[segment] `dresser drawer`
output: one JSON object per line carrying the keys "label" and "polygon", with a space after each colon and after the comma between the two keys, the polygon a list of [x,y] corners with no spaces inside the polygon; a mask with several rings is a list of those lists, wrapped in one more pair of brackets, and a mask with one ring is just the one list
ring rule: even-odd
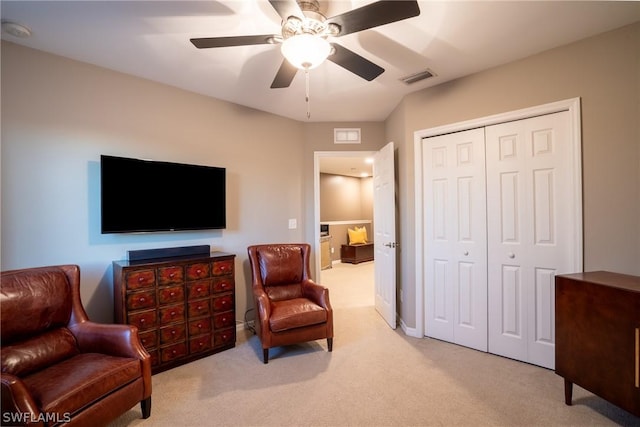
{"label": "dresser drawer", "polygon": [[158,344],[158,335],[157,330],[153,329],[155,330],[151,330],[144,332],[139,332],[138,336],[141,343],[146,349],[155,348]]}
{"label": "dresser drawer", "polygon": [[186,334],[184,322],[180,324],[165,326],[160,328],[160,341],[161,345],[180,341],[184,341]]}
{"label": "dresser drawer", "polygon": [[229,259],[227,260],[220,260],[212,262],[212,274],[215,276],[230,274],[232,274],[234,270],[234,259]]}
{"label": "dresser drawer", "polygon": [[155,285],[155,272],[152,270],[141,270],[137,271],[133,271],[126,274],[125,277],[126,288],[129,290],[133,290],[141,288],[151,287]]}
{"label": "dresser drawer", "polygon": [[136,312],[132,312],[128,313],[128,323],[132,325],[137,327],[139,330],[143,330],[155,327],[157,324],[157,314],[155,309],[149,310]]}
{"label": "dresser drawer", "polygon": [[158,268],[158,283],[160,286],[180,283],[184,281],[184,270],[182,266],[171,266],[167,267]]}
{"label": "dresser drawer", "polygon": [[193,338],[189,341],[189,346],[191,354],[192,353],[203,351],[212,348],[212,339],[211,335],[204,335],[199,337]]}
{"label": "dresser drawer", "polygon": [[218,347],[227,345],[235,343],[235,328],[231,328],[218,332],[214,333],[214,347]]}
{"label": "dresser drawer", "polygon": [[128,293],[126,299],[126,305],[128,309],[133,310],[137,310],[156,306],[156,300],[155,293],[152,289],[147,291],[137,292]]}
{"label": "dresser drawer", "polygon": [[183,357],[187,354],[187,346],[185,342],[174,344],[160,349],[160,357],[162,363],[169,362],[176,359]]}
{"label": "dresser drawer", "polygon": [[208,316],[210,313],[209,299],[204,299],[200,300],[192,301],[188,302],[188,314],[189,318],[204,316]]}
{"label": "dresser drawer", "polygon": [[229,312],[225,312],[214,315],[213,320],[214,327],[216,330],[231,327],[235,325],[235,319],[234,312],[230,311]]}
{"label": "dresser drawer", "polygon": [[211,318],[209,317],[199,319],[190,321],[188,327],[189,336],[193,336],[205,333],[209,333],[212,330],[211,325]]}
{"label": "dresser drawer", "polygon": [[233,294],[227,294],[218,297],[212,298],[212,304],[214,312],[220,312],[230,310],[234,308]]}
{"label": "dresser drawer", "polygon": [[201,280],[196,282],[190,283],[187,284],[187,297],[189,300],[199,298],[205,297],[209,296],[210,292],[210,287],[209,280]]}
{"label": "dresser drawer", "polygon": [[195,280],[210,277],[210,265],[206,262],[201,263],[196,263],[187,265],[186,269],[187,273],[187,280]]}
{"label": "dresser drawer", "polygon": [[181,284],[176,286],[174,286],[163,288],[159,288],[158,292],[159,296],[159,303],[162,304],[174,303],[175,302],[184,301],[184,288]]}
{"label": "dresser drawer", "polygon": [[222,277],[217,277],[213,279],[212,288],[212,292],[215,293],[233,290],[234,286],[234,280],[232,276],[224,276]]}
{"label": "dresser drawer", "polygon": [[159,308],[160,320],[160,324],[165,324],[178,321],[185,321],[184,304],[176,305]]}

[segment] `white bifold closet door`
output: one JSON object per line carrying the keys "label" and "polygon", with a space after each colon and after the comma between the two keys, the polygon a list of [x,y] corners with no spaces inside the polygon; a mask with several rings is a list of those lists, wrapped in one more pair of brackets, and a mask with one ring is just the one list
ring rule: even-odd
{"label": "white bifold closet door", "polygon": [[572,154],[569,139],[568,111],[486,127],[488,262],[489,352],[550,368],[554,368],[555,318],[555,275],[571,272],[574,264],[572,214]]}
{"label": "white bifold closet door", "polygon": [[555,319],[554,280],[556,274],[572,272],[575,267],[579,248],[575,248],[573,193],[575,184],[568,112],[561,112],[423,139],[423,177],[425,316],[425,335],[550,368],[554,367]]}
{"label": "white bifold closet door", "polygon": [[487,352],[487,275],[484,130],[481,128],[429,138],[424,151],[423,168],[425,172],[424,196],[425,228],[425,241],[429,243],[425,254],[426,335]]}

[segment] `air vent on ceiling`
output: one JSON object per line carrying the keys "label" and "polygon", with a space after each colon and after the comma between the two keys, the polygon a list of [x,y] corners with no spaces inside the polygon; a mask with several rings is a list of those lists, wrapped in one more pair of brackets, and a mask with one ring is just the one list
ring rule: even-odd
{"label": "air vent on ceiling", "polygon": [[407,85],[412,84],[425,79],[430,78],[435,76],[435,73],[428,69],[425,70],[399,79]]}

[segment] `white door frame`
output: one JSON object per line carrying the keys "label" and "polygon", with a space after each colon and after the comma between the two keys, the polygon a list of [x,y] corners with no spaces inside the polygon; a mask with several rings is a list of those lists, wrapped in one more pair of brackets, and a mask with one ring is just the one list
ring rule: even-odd
{"label": "white door frame", "polygon": [[425,311],[424,304],[424,268],[423,264],[424,254],[424,235],[423,224],[424,220],[423,203],[423,180],[422,159],[423,155],[422,140],[424,138],[472,129],[564,111],[568,111],[570,115],[571,141],[573,149],[573,159],[574,181],[576,186],[581,191],[575,191],[573,195],[574,238],[573,245],[577,255],[575,270],[580,273],[583,269],[582,195],[581,141],[580,97],[537,106],[446,125],[415,131],[414,136],[415,204],[415,224],[416,246],[415,261],[416,329],[415,333],[419,338],[424,336]]}
{"label": "white door frame", "polygon": [[376,151],[316,151],[314,154],[314,236],[314,242],[315,274],[314,276],[316,281],[320,281],[321,267],[320,230],[320,158],[327,157],[373,157]]}

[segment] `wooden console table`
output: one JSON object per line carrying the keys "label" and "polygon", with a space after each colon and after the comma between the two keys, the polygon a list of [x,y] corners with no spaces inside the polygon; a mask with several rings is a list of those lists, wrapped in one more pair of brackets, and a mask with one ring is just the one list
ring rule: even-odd
{"label": "wooden console table", "polygon": [[364,243],[366,244],[344,245],[346,244],[341,245],[341,262],[345,263],[349,263],[356,264],[361,262],[370,261],[374,259],[374,243]]}
{"label": "wooden console table", "polygon": [[635,415],[640,417],[640,277],[601,271],[556,276],[556,321],[555,372],[565,379],[565,404],[572,405],[572,387],[574,383]]}

